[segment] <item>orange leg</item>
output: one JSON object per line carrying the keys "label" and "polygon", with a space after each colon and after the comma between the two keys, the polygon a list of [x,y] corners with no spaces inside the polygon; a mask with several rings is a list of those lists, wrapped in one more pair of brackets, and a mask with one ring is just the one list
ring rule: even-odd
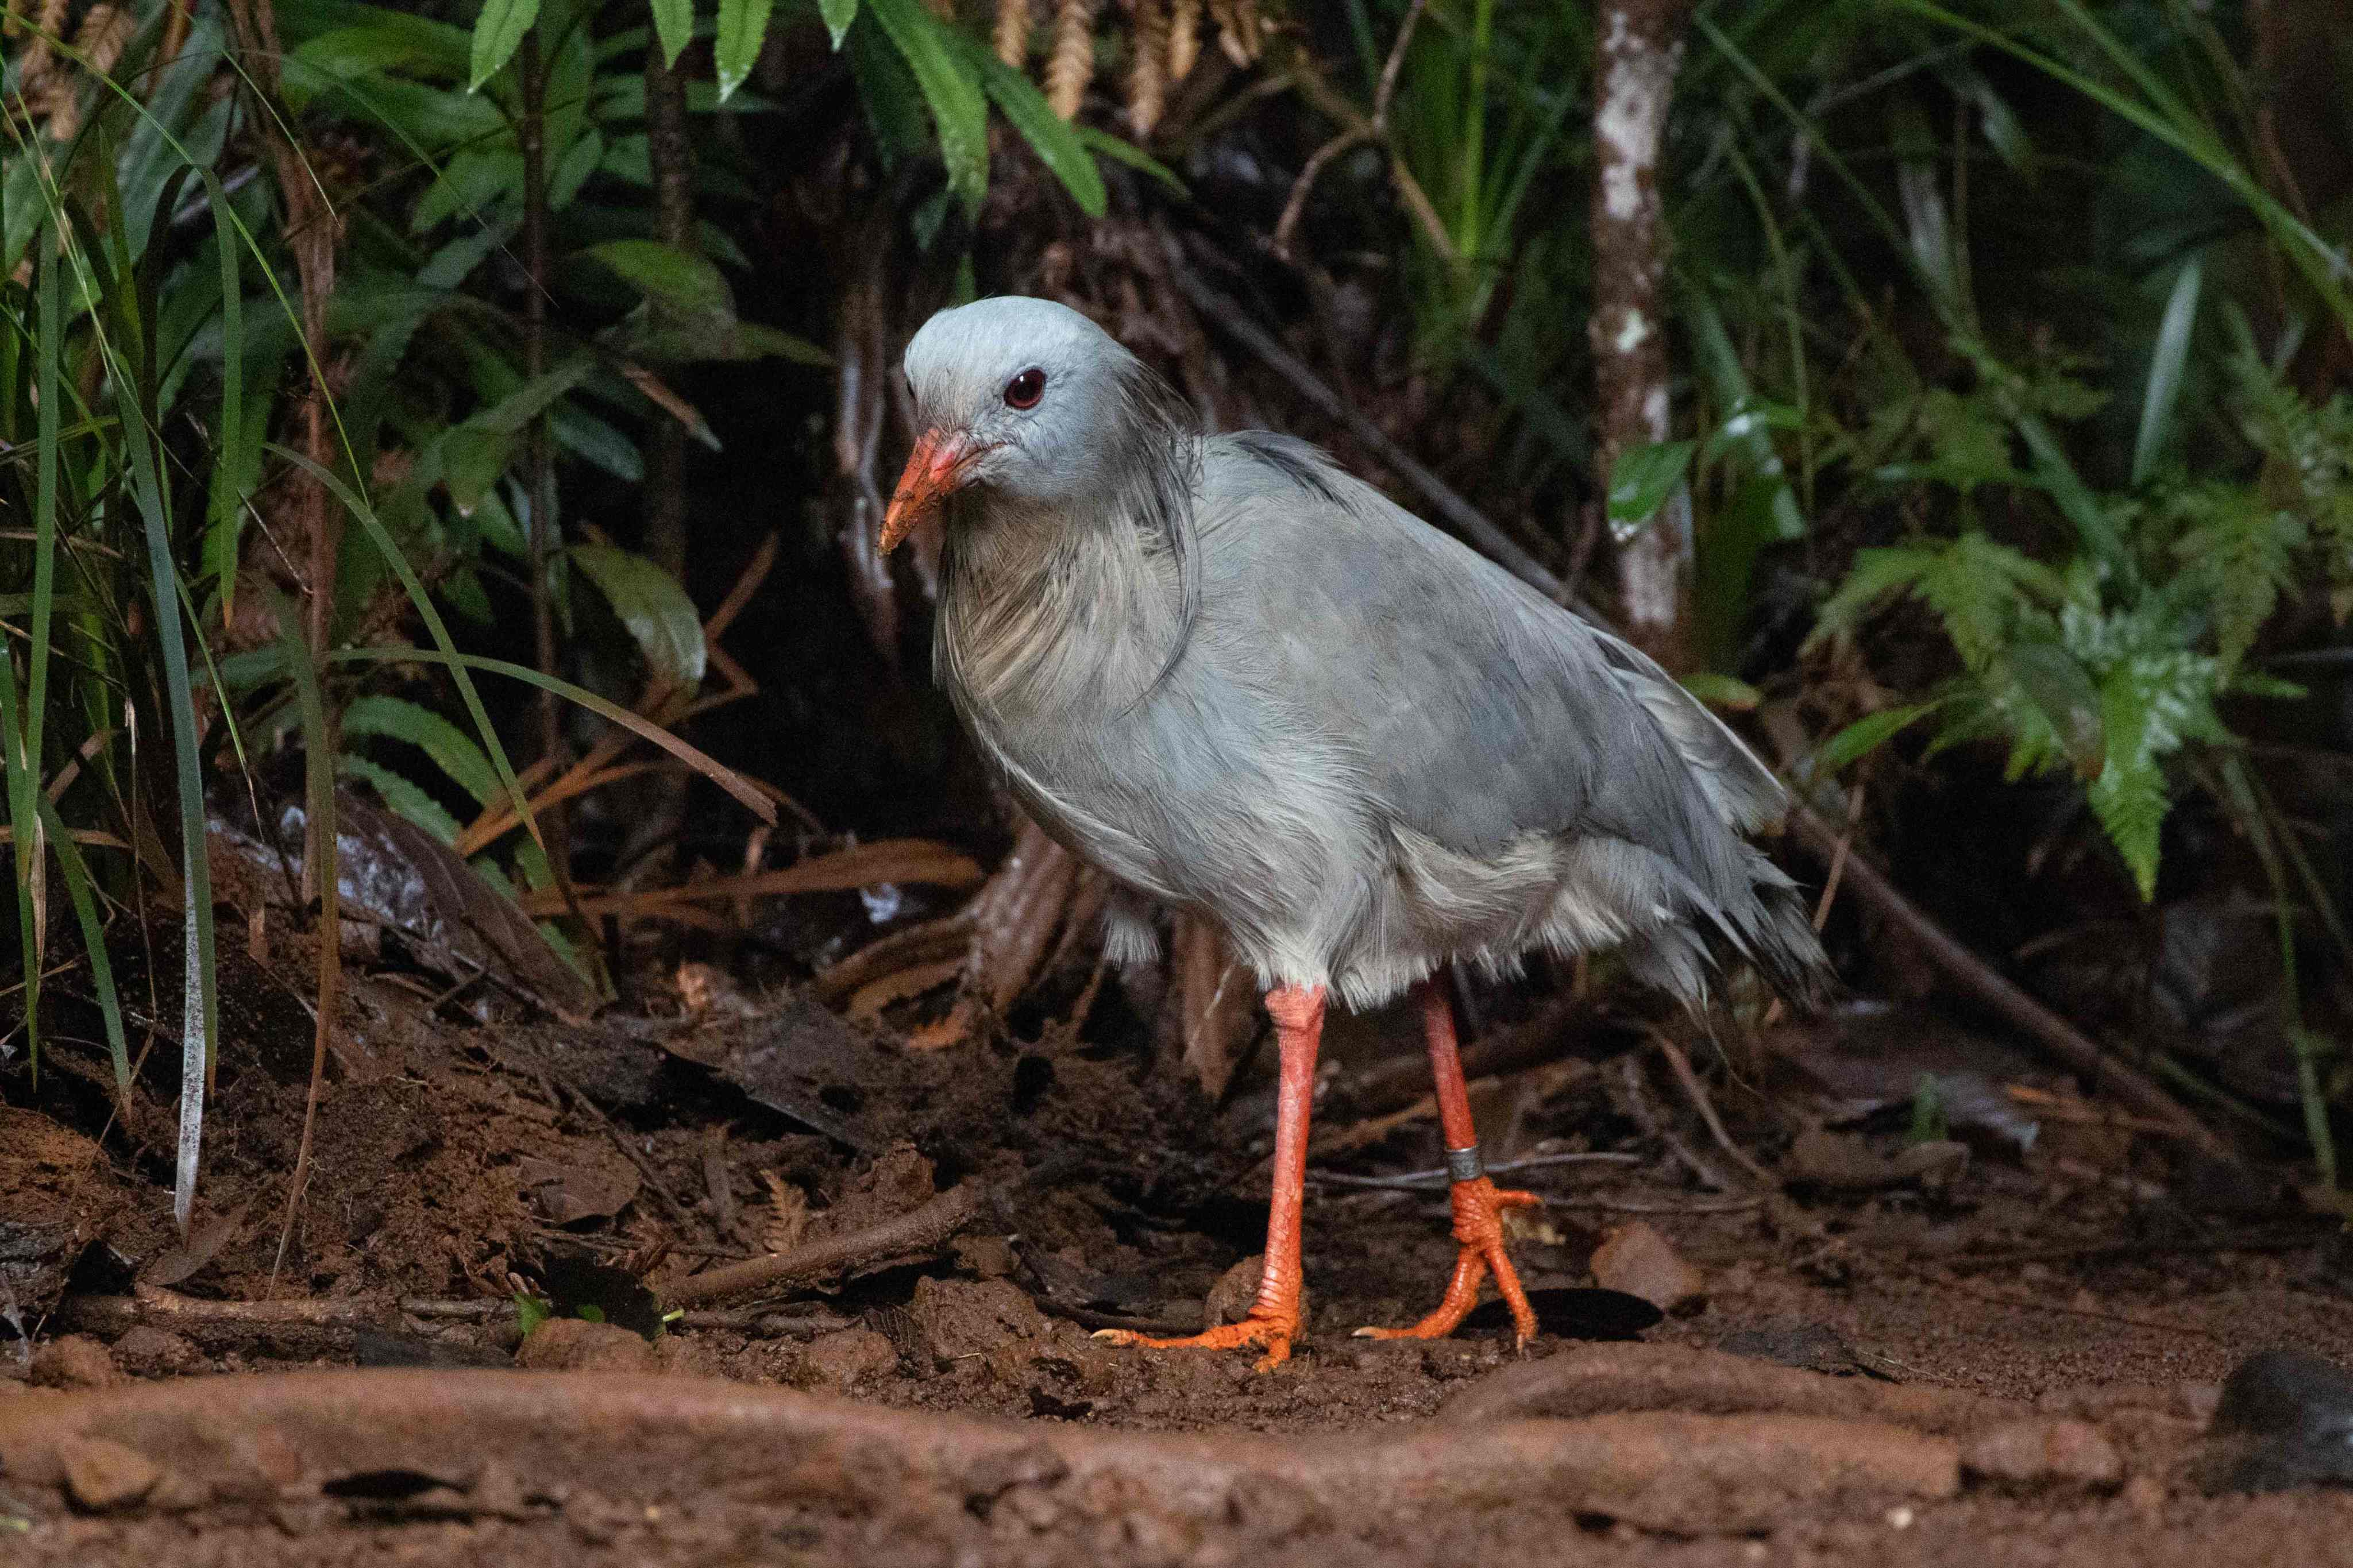
{"label": "orange leg", "polygon": [[1451,1012],[1442,973],[1417,987],[1452,1181],[1451,1195],[1459,1258],[1440,1305],[1420,1322],[1405,1329],[1360,1328],[1356,1334],[1376,1339],[1437,1338],[1450,1334],[1476,1304],[1481,1283],[1491,1270],[1513,1316],[1518,1345],[1524,1346],[1537,1332],[1535,1315],[1505,1249],[1501,1214],[1504,1209],[1535,1206],[1541,1202],[1533,1193],[1497,1189],[1481,1168],[1475,1131],[1467,1098]]}
{"label": "orange leg", "polygon": [[1164,1348],[1230,1349],[1247,1344],[1264,1348],[1256,1368],[1263,1372],[1287,1360],[1299,1326],[1302,1205],[1315,1065],[1325,1006],[1324,987],[1285,986],[1269,993],[1265,1002],[1277,1027],[1281,1058],[1271,1200],[1262,1276],[1256,1300],[1243,1321],[1183,1338],[1156,1339],[1121,1330],[1102,1330],[1092,1337],[1118,1344]]}

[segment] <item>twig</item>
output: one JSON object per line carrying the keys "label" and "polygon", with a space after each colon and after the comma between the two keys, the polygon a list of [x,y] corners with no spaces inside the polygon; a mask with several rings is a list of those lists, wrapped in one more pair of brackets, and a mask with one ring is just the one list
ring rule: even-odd
{"label": "twig", "polygon": [[1367,416],[1346,402],[1313,370],[1283,348],[1234,301],[1194,273],[1172,235],[1163,228],[1160,234],[1168,254],[1170,275],[1205,319],[1239,340],[1314,407],[1347,430],[1352,437],[1416,489],[1464,537],[1507,570],[1551,599],[1599,622],[1599,617],[1565,584],[1498,526],[1392,440]]}
{"label": "twig", "polygon": [[1759,1194],[1737,1198],[1657,1204],[1586,1195],[1547,1196],[1545,1205],[1549,1208],[1586,1208],[1605,1212],[1646,1215],[1706,1215],[1743,1212],[1765,1205],[1768,1194]]}
{"label": "twig", "polygon": [[806,1246],[788,1253],[748,1260],[693,1276],[669,1288],[668,1304],[682,1305],[761,1286],[804,1282],[854,1269],[873,1260],[932,1251],[983,1213],[987,1190],[969,1180],[907,1213],[851,1233]]}
{"label": "twig", "polygon": [[[2105,1089],[2134,1110],[2159,1121],[2202,1153],[2225,1162],[2236,1158],[2227,1145],[2140,1070],[2118,1059],[1986,963],[1906,897],[1863,854],[1849,855],[1846,879],[1883,919],[1903,931],[1940,971],[1980,1004],[2036,1041],[2075,1071]],[[1840,835],[1807,805],[1794,806],[1790,823],[1800,842],[1826,860],[1835,856]]]}
{"label": "twig", "polygon": [[650,1191],[670,1212],[671,1219],[681,1226],[692,1223],[688,1207],[673,1194],[649,1158],[631,1145],[627,1135],[588,1096],[570,1085],[561,1083],[543,1073],[536,1075],[554,1099],[559,1093],[602,1129],[617,1150],[638,1169]]}
{"label": "twig", "polygon": [[[1440,1168],[1388,1175],[1369,1176],[1311,1170],[1306,1179],[1330,1184],[1365,1188],[1428,1189],[1448,1184],[1451,1179],[1447,1169]],[[1484,1169],[1491,1175],[1581,1163],[1640,1164],[1643,1156],[1630,1152],[1568,1152],[1533,1156],[1489,1164]]]}
{"label": "twig", "polygon": [[1683,1048],[1663,1032],[1653,1027],[1647,1032],[1668,1061],[1679,1083],[1719,1147],[1767,1190],[1778,1190],[1781,1184],[1778,1179],[1739,1148],[1731,1138]]}
{"label": "twig", "polygon": [[[1865,791],[1862,784],[1858,783],[1849,791],[1845,826],[1833,854],[1810,924],[1818,936],[1825,930],[1827,920],[1844,873],[1845,867],[1860,821]],[[1778,1024],[1786,1014],[1786,1002],[1776,994],[1763,1016],[1762,1026],[1768,1029]]]}
{"label": "twig", "polygon": [[1287,262],[1292,261],[1291,242],[1309,194],[1325,166],[1342,153],[1371,140],[1386,144],[1388,110],[1409,44],[1427,5],[1427,0],[1414,0],[1402,21],[1380,77],[1369,122],[1349,126],[1315,151],[1296,179],[1273,233],[1271,247],[1276,256]]}

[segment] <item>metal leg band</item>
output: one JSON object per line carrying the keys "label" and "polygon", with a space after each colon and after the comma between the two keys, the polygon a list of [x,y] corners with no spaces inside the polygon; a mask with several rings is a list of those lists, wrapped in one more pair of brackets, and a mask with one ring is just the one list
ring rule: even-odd
{"label": "metal leg band", "polygon": [[1475,1142],[1466,1148],[1446,1150],[1446,1167],[1450,1180],[1455,1184],[1477,1180],[1486,1173],[1480,1145]]}

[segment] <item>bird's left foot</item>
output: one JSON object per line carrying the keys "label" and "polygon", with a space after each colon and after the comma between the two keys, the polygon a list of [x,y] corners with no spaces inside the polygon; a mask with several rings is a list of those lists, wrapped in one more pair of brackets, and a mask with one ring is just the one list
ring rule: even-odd
{"label": "bird's left foot", "polygon": [[1517,1344],[1523,1348],[1537,1333],[1536,1319],[1505,1248],[1502,1215],[1506,1209],[1539,1206],[1541,1200],[1530,1192],[1497,1189],[1487,1176],[1453,1184],[1451,1193],[1459,1252],[1455,1269],[1440,1305],[1421,1321],[1404,1329],[1368,1327],[1356,1330],[1356,1336],[1382,1340],[1441,1338],[1451,1333],[1476,1304],[1482,1281],[1491,1270],[1514,1319]]}
{"label": "bird's left foot", "polygon": [[1173,1338],[1154,1338],[1131,1331],[1108,1329],[1096,1331],[1091,1337],[1114,1345],[1160,1349],[1198,1349],[1223,1350],[1248,1347],[1263,1349],[1255,1369],[1264,1373],[1287,1361],[1298,1324],[1295,1306],[1289,1310],[1254,1306],[1242,1321],[1212,1328],[1199,1334]]}

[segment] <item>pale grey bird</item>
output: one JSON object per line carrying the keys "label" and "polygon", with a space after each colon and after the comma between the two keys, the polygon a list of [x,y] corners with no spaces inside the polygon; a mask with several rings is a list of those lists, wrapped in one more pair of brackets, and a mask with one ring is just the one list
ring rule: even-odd
{"label": "pale grey bird", "polygon": [[1291,437],[1258,432],[1201,437],[1176,392],[1091,320],[1050,300],[995,297],[934,315],[903,359],[923,432],[881,526],[886,552],[933,506],[946,506],[935,669],[976,741],[1042,827],[1118,885],[1106,942],[1115,961],[1151,953],[1155,902],[1213,917],[1264,988],[1282,1048],[1273,1198],[1261,1288],[1248,1320],[1174,1344],[1262,1346],[1261,1367],[1284,1360],[1298,1329],[1300,1215],[1314,1065],[1327,992],[1362,1008],[1418,987],[1448,1148],[1459,1261],[1441,1307],[1412,1329],[1360,1331],[1433,1338],[1452,1331],[1492,1268],[1525,1343],[1535,1321],[1504,1251],[1499,1211],[1536,1200],[1494,1187],[1482,1173],[1440,968],[1456,961],[1501,971],[1534,948],[1567,955],[1621,946],[1637,973],[1696,1004],[1719,954],[1740,955],[1801,999],[1823,989],[1830,968],[1793,883],[1743,838],[1781,812],[1784,792],[1755,754],[1650,658],[1546,599]]}

